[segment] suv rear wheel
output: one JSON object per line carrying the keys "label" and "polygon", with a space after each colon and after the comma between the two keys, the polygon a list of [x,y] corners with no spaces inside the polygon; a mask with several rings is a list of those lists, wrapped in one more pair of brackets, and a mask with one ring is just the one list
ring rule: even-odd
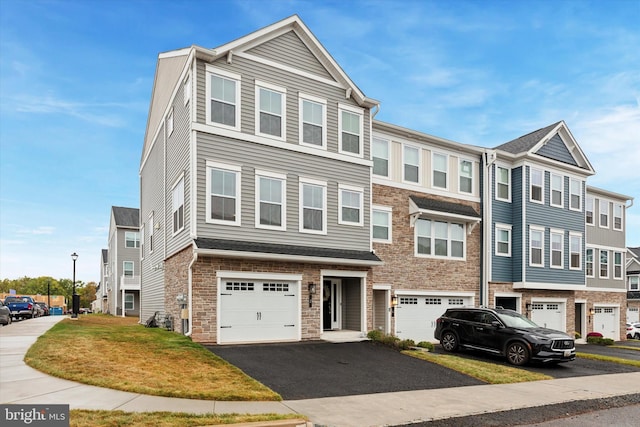
{"label": "suv rear wheel", "polygon": [[526,345],[521,342],[513,342],[508,345],[506,353],[507,358],[508,362],[514,365],[519,366],[525,365],[529,360],[530,356],[529,351]]}
{"label": "suv rear wheel", "polygon": [[459,344],[456,334],[450,331],[443,332],[441,339],[441,344],[444,350],[448,352],[454,352],[458,350]]}

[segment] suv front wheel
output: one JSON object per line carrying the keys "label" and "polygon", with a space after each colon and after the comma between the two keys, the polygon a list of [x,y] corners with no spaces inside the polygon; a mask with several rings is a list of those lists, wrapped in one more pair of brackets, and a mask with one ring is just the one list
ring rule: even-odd
{"label": "suv front wheel", "polygon": [[448,352],[454,352],[458,350],[459,343],[456,334],[450,331],[448,331],[443,333],[441,340],[441,344],[444,350]]}
{"label": "suv front wheel", "polygon": [[529,350],[525,344],[521,342],[512,342],[507,346],[506,354],[508,362],[514,365],[519,366],[525,365],[529,360],[530,356],[529,354]]}

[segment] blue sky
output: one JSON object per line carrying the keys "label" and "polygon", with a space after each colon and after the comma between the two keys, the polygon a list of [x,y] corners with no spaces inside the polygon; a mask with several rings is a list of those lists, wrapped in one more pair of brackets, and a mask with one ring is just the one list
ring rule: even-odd
{"label": "blue sky", "polygon": [[268,1],[197,1],[87,0],[83,1],[1,0],[0,5],[0,278],[48,275],[58,278],[72,277],[71,252],[78,252],[77,280],[99,281],[100,250],[107,246],[110,206],[139,207],[138,170],[157,54],[195,44],[212,48],[297,13],[362,91],[382,103],[378,119],[463,143],[492,147],[563,119],[598,173],[587,183],[637,198],[627,218],[627,245],[640,247],[640,0],[585,1],[553,0],[493,1]]}

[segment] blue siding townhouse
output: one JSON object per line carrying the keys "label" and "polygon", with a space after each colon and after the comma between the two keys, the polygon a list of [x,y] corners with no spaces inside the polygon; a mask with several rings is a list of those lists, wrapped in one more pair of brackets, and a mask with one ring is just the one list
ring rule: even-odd
{"label": "blue siding townhouse", "polygon": [[[486,158],[488,181],[484,203],[484,232],[486,237],[483,290],[485,304],[510,308],[524,313],[539,325],[569,332],[577,332],[582,336],[595,330],[619,340],[624,317],[619,314],[626,305],[623,282],[621,287],[614,282],[598,283],[590,286],[586,273],[586,262],[593,268],[593,259],[586,260],[588,238],[585,219],[586,181],[595,171],[564,122],[560,121],[496,147],[493,152],[488,152]],[[614,314],[612,324],[594,323],[594,314],[605,312]],[[624,201],[618,205],[624,212],[627,196],[622,196]],[[613,260],[604,263],[603,268],[608,269]]]}

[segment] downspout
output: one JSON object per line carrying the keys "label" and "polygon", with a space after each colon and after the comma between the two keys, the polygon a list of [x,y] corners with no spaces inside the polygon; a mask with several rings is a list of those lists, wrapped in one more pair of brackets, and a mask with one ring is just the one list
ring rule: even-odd
{"label": "downspout", "polygon": [[192,288],[192,268],[198,258],[198,254],[195,250],[195,244],[194,246],[193,257],[188,267],[188,325],[188,330],[185,334],[184,330],[183,332],[185,336],[191,336],[192,332],[193,316],[192,317],[193,308],[192,297],[193,293]]}
{"label": "downspout", "polygon": [[482,252],[481,253],[481,263],[482,267],[480,289],[480,306],[484,306],[488,305],[489,299],[489,279],[491,275],[491,241],[492,212],[491,175],[491,167],[497,158],[495,150],[486,150],[483,154],[483,185],[481,203],[483,222],[481,237]]}

